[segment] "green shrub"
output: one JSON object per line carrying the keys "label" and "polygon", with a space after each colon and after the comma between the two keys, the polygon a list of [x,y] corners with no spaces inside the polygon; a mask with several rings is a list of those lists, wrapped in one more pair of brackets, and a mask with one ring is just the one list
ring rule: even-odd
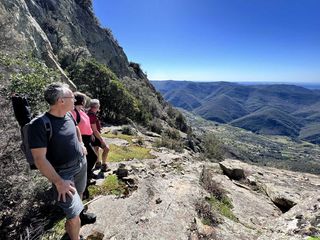
{"label": "green shrub", "polygon": [[166,111],[169,117],[173,119],[174,118],[176,117],[176,111],[170,104],[166,109]]}
{"label": "green shrub", "polygon": [[123,126],[122,129],[122,134],[130,135],[134,135],[134,130],[131,126],[127,125],[125,126]]}
{"label": "green shrub", "polygon": [[164,135],[168,136],[170,139],[179,140],[180,140],[180,134],[178,130],[173,128],[168,128],[164,130]]}
{"label": "green shrub", "polygon": [[175,120],[176,127],[183,132],[187,133],[189,129],[189,128],[183,115],[181,115],[183,114],[179,112]]}
{"label": "green shrub", "polygon": [[204,136],[203,141],[204,157],[209,159],[211,160],[215,159],[220,161],[224,159],[224,153],[222,145],[220,141],[216,138],[214,134],[210,133]]}
{"label": "green shrub", "polygon": [[212,211],[218,212],[222,215],[234,221],[238,221],[238,220],[232,212],[233,205],[232,205],[231,201],[227,196],[225,190],[222,189],[217,182],[213,180],[213,178],[212,173],[210,169],[204,167],[201,173],[200,180],[200,182],[204,189],[210,194],[210,198],[207,199],[207,202],[211,204],[210,205],[212,209]]}
{"label": "green shrub", "polygon": [[237,222],[239,221],[237,217],[233,214],[232,210],[233,206],[230,199],[229,198],[225,196],[220,200],[212,196],[212,197],[208,199],[208,201],[211,205],[213,210],[216,211],[217,211],[222,215],[228,218],[233,221]]}
{"label": "green shrub", "polygon": [[40,60],[33,57],[31,55],[21,54],[15,58],[7,59],[3,56],[1,56],[2,61],[6,61],[7,66],[17,69],[18,70],[11,74],[11,80],[9,88],[11,93],[16,93],[21,94],[27,96],[32,110],[34,112],[41,112],[45,110],[46,106],[43,95],[44,90],[46,86],[50,83],[54,82],[59,81],[61,76],[55,71],[49,68],[42,62]]}
{"label": "green shrub", "polygon": [[101,114],[104,120],[114,123],[126,123],[128,118],[143,122],[146,115],[138,108],[143,105],[132,95],[118,79],[114,73],[106,66],[93,59],[88,60],[83,60],[73,65],[68,67],[69,75],[70,77],[78,87],[79,91],[81,91],[92,97],[100,100],[101,108]]}
{"label": "green shrub", "polygon": [[153,132],[160,134],[162,133],[162,129],[163,129],[161,122],[161,120],[157,118],[153,119],[149,124],[149,129]]}
{"label": "green shrub", "polygon": [[183,152],[184,148],[184,144],[180,141],[173,139],[172,139],[165,135],[162,135],[161,139],[157,139],[154,145],[156,147],[164,147],[175,150],[175,151],[179,152]]}

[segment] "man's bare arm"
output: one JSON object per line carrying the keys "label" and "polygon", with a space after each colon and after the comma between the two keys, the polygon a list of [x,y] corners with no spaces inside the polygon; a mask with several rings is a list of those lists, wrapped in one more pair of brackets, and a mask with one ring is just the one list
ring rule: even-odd
{"label": "man's bare arm", "polygon": [[78,126],[76,126],[76,129],[77,137],[80,143],[82,143],[82,136],[80,130]]}
{"label": "man's bare arm", "polygon": [[76,131],[78,139],[82,147],[83,154],[86,155],[87,155],[87,150],[83,142],[82,137],[80,130],[78,126],[76,126]]}

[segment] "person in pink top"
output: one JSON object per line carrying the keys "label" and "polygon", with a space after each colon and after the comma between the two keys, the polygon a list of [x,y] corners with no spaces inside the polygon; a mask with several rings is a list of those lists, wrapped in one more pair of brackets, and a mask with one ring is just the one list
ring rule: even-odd
{"label": "person in pink top", "polygon": [[88,185],[90,184],[90,180],[94,177],[93,172],[93,168],[97,160],[97,156],[95,152],[91,143],[94,138],[93,133],[90,122],[90,118],[89,117],[84,110],[84,108],[86,101],[86,96],[83,94],[79,92],[75,92],[74,94],[75,100],[75,104],[74,102],[75,107],[73,111],[71,112],[75,121],[76,121],[78,127],[79,127],[83,142],[86,148],[88,153],[86,157],[87,157],[87,185],[84,193],[84,197],[88,197]]}

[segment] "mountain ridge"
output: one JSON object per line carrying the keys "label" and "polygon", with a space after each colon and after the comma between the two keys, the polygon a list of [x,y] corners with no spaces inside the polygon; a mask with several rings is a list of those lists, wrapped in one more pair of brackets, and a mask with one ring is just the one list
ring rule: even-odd
{"label": "mountain ridge", "polygon": [[[220,123],[226,123],[258,133],[274,135],[282,135],[309,140],[314,143],[320,142],[316,136],[320,133],[320,129],[316,124],[320,116],[320,91],[309,89],[300,86],[284,84],[268,84],[244,86],[238,83],[218,82],[159,81],[151,81],[155,88],[162,93],[165,99],[175,106],[179,107],[200,115],[206,119],[216,121]],[[311,127],[315,132],[314,136],[310,131]]]}

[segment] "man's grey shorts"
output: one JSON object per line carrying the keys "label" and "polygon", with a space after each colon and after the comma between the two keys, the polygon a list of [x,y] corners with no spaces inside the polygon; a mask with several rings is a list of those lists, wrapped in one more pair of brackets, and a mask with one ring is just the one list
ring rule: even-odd
{"label": "man's grey shorts", "polygon": [[72,219],[80,214],[84,207],[81,199],[79,195],[83,193],[85,189],[86,185],[87,177],[87,162],[85,156],[79,159],[78,163],[71,167],[64,169],[57,170],[57,173],[65,180],[70,180],[74,182],[77,191],[72,198],[66,195],[66,202],[63,202],[61,198],[60,201],[57,201],[58,197],[58,193],[56,188],[53,183],[53,196],[56,201],[58,206],[61,207],[65,214],[67,219]]}

